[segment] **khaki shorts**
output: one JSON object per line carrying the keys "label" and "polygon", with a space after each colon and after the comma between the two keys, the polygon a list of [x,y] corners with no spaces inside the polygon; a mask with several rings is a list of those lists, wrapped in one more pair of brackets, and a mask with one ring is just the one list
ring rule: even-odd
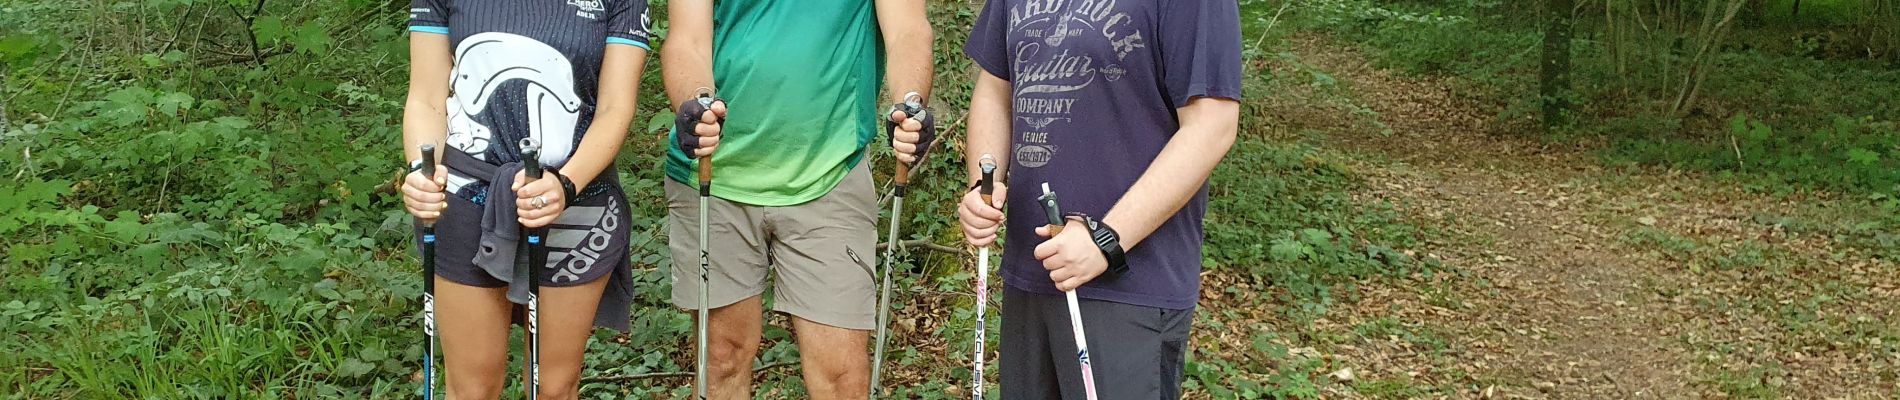
{"label": "khaki shorts", "polygon": [[[763,293],[769,285],[776,284],[773,309],[815,322],[849,329],[868,330],[874,328],[875,289],[872,271],[876,260],[876,194],[866,160],[861,160],[834,189],[820,198],[798,205],[778,207],[755,206],[727,201],[714,196],[710,201],[708,246],[710,265],[708,302],[717,309]],[[669,244],[672,254],[673,304],[684,309],[697,309],[700,284],[698,229],[699,195],[694,187],[667,179],[665,184],[669,213]]]}

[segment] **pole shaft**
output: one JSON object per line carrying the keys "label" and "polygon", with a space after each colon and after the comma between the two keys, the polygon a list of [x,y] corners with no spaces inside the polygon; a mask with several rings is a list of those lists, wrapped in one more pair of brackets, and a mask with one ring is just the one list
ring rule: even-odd
{"label": "pole shaft", "polygon": [[989,269],[989,247],[985,246],[979,249],[978,269],[976,278],[977,288],[975,334],[974,342],[972,395],[974,400],[982,400],[984,393],[984,375],[986,336],[986,309],[989,296],[987,276]]}
{"label": "pole shaft", "polygon": [[[545,228],[527,228],[525,252],[527,256],[525,265],[519,267],[528,269],[526,275],[529,292],[526,306],[527,312],[527,341],[529,365],[529,385],[525,390],[527,399],[538,399],[541,382],[541,363],[540,359],[541,339],[539,332],[539,314],[540,270],[545,262],[544,257],[540,254]],[[539,180],[544,172],[538,158],[539,146],[529,139],[524,139],[522,157],[524,180],[523,185]]]}
{"label": "pole shaft", "polygon": [[[433,219],[423,219],[422,224],[422,242],[421,257],[423,285],[422,305],[424,321],[425,358],[424,362],[422,390],[424,399],[433,399],[435,375],[434,362],[436,351],[436,327],[434,311],[434,301],[435,249],[436,239]],[[420,145],[422,175],[433,180],[436,170],[435,147],[432,143]]]}
{"label": "pole shaft", "polygon": [[[875,399],[881,392],[881,372],[884,356],[890,318],[890,300],[892,288],[892,276],[896,254],[901,245],[897,240],[899,232],[898,230],[904,197],[900,195],[894,197],[889,225],[889,237],[882,274],[877,323],[878,328],[871,374],[871,398]],[[900,184],[897,188],[897,193],[903,193],[905,187]],[[900,176],[904,168],[900,162]]]}
{"label": "pole shaft", "polygon": [[707,399],[708,328],[709,320],[709,279],[710,274],[708,230],[709,226],[708,214],[712,176],[712,156],[699,157],[698,177],[700,185],[699,189],[698,238],[700,246],[700,279],[697,316],[697,334],[695,384],[695,392],[699,400]]}

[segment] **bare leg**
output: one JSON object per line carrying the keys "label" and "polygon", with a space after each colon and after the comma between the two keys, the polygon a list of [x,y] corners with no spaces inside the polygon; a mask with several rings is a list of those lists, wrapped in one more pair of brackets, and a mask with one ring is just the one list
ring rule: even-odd
{"label": "bare leg", "polygon": [[511,306],[505,297],[505,288],[483,288],[464,285],[436,277],[436,313],[445,369],[444,377],[449,399],[464,400],[486,400],[499,398],[505,380],[508,345],[508,328]]}
{"label": "bare leg", "polygon": [[753,296],[730,305],[710,310],[711,322],[708,327],[709,356],[708,367],[708,396],[713,399],[726,400],[744,400],[752,398],[752,365],[757,355],[762,334],[762,304],[759,296]]}
{"label": "bare leg", "polygon": [[[541,368],[542,384],[539,388],[539,400],[568,400],[577,398],[579,381],[587,342],[593,331],[594,316],[601,297],[610,276],[581,286],[565,287],[542,286],[540,299],[542,343]],[[528,360],[524,357],[523,380],[530,379]]]}
{"label": "bare leg", "polygon": [[869,371],[869,356],[865,350],[868,344],[868,331],[836,327],[794,317],[793,322],[796,339],[800,350],[803,375],[810,396],[814,399],[868,399]]}

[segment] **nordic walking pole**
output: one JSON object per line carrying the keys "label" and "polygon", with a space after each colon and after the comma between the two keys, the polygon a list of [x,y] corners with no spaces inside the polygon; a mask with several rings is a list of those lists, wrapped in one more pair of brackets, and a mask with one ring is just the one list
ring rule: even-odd
{"label": "nordic walking pole", "polygon": [[[434,223],[434,219],[422,220],[422,247],[421,251],[423,286],[422,304],[425,342],[425,359],[422,388],[424,400],[433,400],[435,371],[433,367],[437,348],[434,306],[435,245],[436,241]],[[420,148],[422,164],[419,171],[432,182],[435,174],[435,146],[431,144],[422,144]]]}
{"label": "nordic walking pole", "polygon": [[[1073,329],[1073,333],[1078,350],[1077,357],[1087,400],[1098,400],[1092,374],[1092,367],[1079,308],[1079,301],[1074,290],[1065,291],[1069,316]],[[1042,204],[1047,215],[1051,239],[1059,234],[1066,224],[1066,220],[1061,213],[1054,193],[1047,182],[1042,183],[1043,196],[1037,198]]]}
{"label": "nordic walking pole", "polygon": [[[902,246],[898,239],[898,224],[907,189],[909,174],[911,165],[898,160],[894,177],[893,201],[884,264],[882,270],[882,285],[877,307],[878,311],[876,341],[870,379],[870,399],[877,399],[880,393],[881,368],[883,363],[890,316],[889,311],[892,283],[891,275],[898,249]],[[922,112],[923,108],[921,95],[915,92],[905,94],[905,103],[899,105],[899,110],[905,112],[908,118],[923,118]],[[929,144],[920,142],[921,147]]]}
{"label": "nordic walking pole", "polygon": [[[525,254],[527,262],[517,264],[522,268],[526,268],[529,292],[527,304],[528,355],[530,364],[530,383],[526,390],[527,398],[534,399],[538,398],[538,389],[540,385],[540,348],[541,338],[538,332],[539,322],[538,308],[540,287],[539,278],[544,259],[540,253],[543,246],[542,240],[546,227],[527,229]],[[521,184],[525,185],[541,178],[543,173],[538,157],[539,144],[532,138],[523,138],[520,143],[525,181]]]}
{"label": "nordic walking pole", "polygon": [[[976,319],[975,328],[972,394],[974,400],[982,400],[984,393],[984,378],[986,323],[985,313],[989,295],[987,281],[990,259],[988,245],[979,248],[978,270],[976,276]],[[978,160],[981,172],[978,188],[982,201],[987,205],[993,204],[992,198],[994,174],[996,167],[993,156],[985,154]]]}
{"label": "nordic walking pole", "polygon": [[[697,317],[697,353],[695,390],[698,400],[707,400],[706,376],[708,357],[709,282],[708,219],[710,192],[712,181],[712,156],[699,157],[698,173],[699,189],[698,238],[700,246],[700,278]],[[700,92],[697,101],[711,113],[710,108],[716,100],[713,94],[709,90]],[[676,132],[676,134],[697,134],[694,132]]]}

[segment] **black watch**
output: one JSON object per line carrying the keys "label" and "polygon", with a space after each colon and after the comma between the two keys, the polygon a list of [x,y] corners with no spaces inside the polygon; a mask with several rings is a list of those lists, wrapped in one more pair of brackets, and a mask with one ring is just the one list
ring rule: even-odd
{"label": "black watch", "polygon": [[1106,274],[1111,277],[1118,277],[1124,275],[1129,268],[1126,262],[1126,254],[1119,241],[1119,234],[1110,226],[1086,214],[1075,212],[1067,214],[1082,221],[1089,232],[1092,239],[1104,256],[1108,264]]}

